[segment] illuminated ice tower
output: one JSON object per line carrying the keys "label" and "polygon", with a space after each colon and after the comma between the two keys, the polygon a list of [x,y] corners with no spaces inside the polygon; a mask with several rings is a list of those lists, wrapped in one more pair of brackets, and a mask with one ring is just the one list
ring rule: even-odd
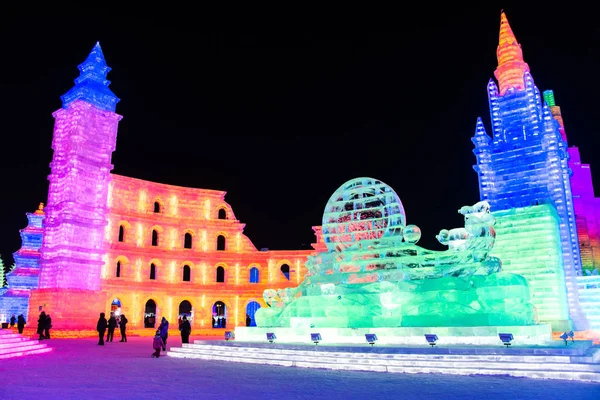
{"label": "illuminated ice tower", "polygon": [[110,69],[107,65],[99,43],[97,43],[85,61],[79,65],[80,75],[75,81],[75,86],[61,97],[63,107],[54,113],[55,122],[52,146],[54,153],[50,167],[48,200],[46,209],[45,230],[41,252],[41,270],[38,290],[33,291],[30,301],[30,317],[33,309],[37,313],[40,306],[53,317],[54,328],[72,328],[84,326],[94,326],[99,310],[104,310],[104,300],[100,291],[101,273],[105,251],[104,232],[107,221],[107,197],[109,189],[112,153],[115,149],[118,123],[122,117],[114,112],[119,100],[108,87],[110,83],[106,78]]}
{"label": "illuminated ice tower", "polygon": [[[574,214],[568,163],[567,144],[561,135],[560,126],[553,116],[549,105],[543,101],[530,73],[528,64],[524,61],[521,47],[515,37],[504,13],[502,13],[499,42],[497,50],[498,66],[495,73],[499,85],[490,79],[488,90],[493,138],[488,137],[481,119],[477,121],[476,133],[472,140],[477,161],[475,168],[479,176],[480,198],[490,203],[492,211],[503,212],[505,219],[509,217],[508,210],[520,210],[518,218],[538,218],[540,225],[554,214],[557,223],[559,238],[556,251],[562,252],[561,270],[553,271],[556,263],[549,258],[553,251],[551,247],[539,253],[533,253],[530,245],[523,245],[525,237],[514,236],[513,244],[500,245],[498,249],[505,249],[505,254],[497,254],[509,269],[520,263],[520,268],[528,272],[534,292],[534,303],[537,295],[539,312],[545,320],[565,320],[560,306],[568,308],[568,315],[578,329],[586,329],[586,323],[580,312],[577,291],[576,276],[581,274],[579,246]],[[552,233],[547,226],[537,232],[531,219],[520,232],[546,246],[550,246]],[[566,300],[562,300],[565,286],[567,291]],[[504,216],[498,215],[500,222]],[[541,214],[548,214],[544,219]]]}
{"label": "illuminated ice tower", "polygon": [[38,210],[33,213],[27,213],[28,225],[20,231],[22,246],[17,252],[13,253],[13,257],[15,262],[15,268],[5,276],[9,287],[2,293],[4,289],[0,289],[0,315],[4,315],[7,317],[1,321],[3,322],[12,315],[17,316],[22,313],[28,322],[28,306],[30,291],[38,287],[40,268],[39,264],[40,256],[39,250],[42,244],[43,232],[43,221],[45,217],[43,202],[39,204]]}

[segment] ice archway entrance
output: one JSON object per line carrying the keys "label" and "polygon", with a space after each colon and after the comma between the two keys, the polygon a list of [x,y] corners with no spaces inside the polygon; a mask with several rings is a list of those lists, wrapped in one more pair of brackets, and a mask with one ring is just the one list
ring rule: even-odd
{"label": "ice archway entrance", "polygon": [[156,326],[156,320],[157,308],[156,303],[154,300],[150,299],[146,302],[145,306],[144,317],[144,327],[147,328],[155,328]]}
{"label": "ice archway entrance", "polygon": [[213,317],[212,320],[212,324],[213,328],[226,328],[227,318],[227,307],[222,301],[218,301],[214,303],[212,309],[212,313]]}
{"label": "ice archway entrance", "polygon": [[255,301],[250,301],[252,302],[249,302],[246,308],[246,326],[256,326],[255,315],[256,311],[261,307],[259,303]]}
{"label": "ice archway entrance", "polygon": [[115,315],[113,316],[117,317],[121,314],[122,306],[120,301],[118,298],[114,298],[111,303],[110,314],[111,315]]}

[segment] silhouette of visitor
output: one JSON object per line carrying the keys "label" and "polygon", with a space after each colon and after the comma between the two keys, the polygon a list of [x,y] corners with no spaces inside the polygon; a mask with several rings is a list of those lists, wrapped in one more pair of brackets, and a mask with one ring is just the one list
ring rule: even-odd
{"label": "silhouette of visitor", "polygon": [[50,330],[52,327],[52,322],[50,314],[49,313],[46,317],[46,320],[44,330],[44,335],[46,339],[50,339]]}
{"label": "silhouette of visitor", "polygon": [[119,324],[121,336],[121,338],[120,342],[127,342],[126,331],[126,324],[129,322],[123,313],[120,318]]}
{"label": "silhouette of visitor", "polygon": [[107,321],[105,317],[105,313],[102,312],[97,323],[97,331],[99,336],[99,340],[98,345],[104,345],[104,336],[107,326]]}
{"label": "silhouette of visitor", "polygon": [[18,317],[17,324],[17,326],[19,334],[22,334],[26,323],[24,316],[21,313]]}
{"label": "silhouette of visitor", "polygon": [[179,328],[181,332],[182,343],[189,343],[189,337],[191,333],[191,325],[189,321],[186,316],[183,316],[182,322]]}
{"label": "silhouette of visitor", "polygon": [[113,341],[114,331],[116,327],[117,323],[114,313],[111,313],[109,320],[108,318],[107,333],[106,342],[111,342]]}
{"label": "silhouette of visitor", "polygon": [[41,340],[44,339],[44,334],[46,319],[46,315],[44,311],[42,311],[38,319],[37,332],[38,336],[39,334],[39,339],[37,340]]}

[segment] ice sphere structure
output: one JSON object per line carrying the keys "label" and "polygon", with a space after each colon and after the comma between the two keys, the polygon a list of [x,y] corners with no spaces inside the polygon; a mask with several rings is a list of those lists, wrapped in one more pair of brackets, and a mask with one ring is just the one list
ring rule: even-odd
{"label": "ice sphere structure", "polygon": [[407,225],[404,209],[398,196],[387,184],[372,178],[357,178],[344,183],[331,197],[325,208],[322,231],[327,250],[310,257],[306,265],[309,273],[298,288],[268,289],[264,292],[264,301],[269,307],[258,310],[256,314],[257,325],[261,327],[278,327],[351,328],[384,327],[524,325],[536,323],[527,281],[519,275],[502,272],[499,258],[488,256],[495,242],[494,218],[487,202],[483,201],[471,206],[464,206],[459,211],[465,218],[465,227],[440,231],[436,238],[449,249],[442,251],[429,250],[415,245],[422,233],[416,225]]}

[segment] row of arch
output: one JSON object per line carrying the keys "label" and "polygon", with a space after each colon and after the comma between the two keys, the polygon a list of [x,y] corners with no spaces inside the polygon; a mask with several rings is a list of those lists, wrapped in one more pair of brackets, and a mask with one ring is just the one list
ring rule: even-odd
{"label": "row of arch", "polygon": [[[214,329],[227,328],[228,310],[226,304],[222,301],[216,301],[211,307],[211,327]],[[143,328],[157,328],[159,324],[158,316],[160,311],[157,306],[157,303],[152,299],[148,299],[145,304],[144,308],[143,323]],[[178,310],[177,319],[180,324],[184,316],[189,320],[192,325],[194,320],[194,309],[190,301],[184,300],[179,303]],[[255,317],[256,311],[261,308],[259,303],[252,300],[246,306],[246,315],[245,326],[256,326]],[[111,307],[110,314],[116,317],[122,314],[122,304],[120,298],[114,298],[111,303]],[[170,321],[171,325],[174,322]],[[170,325],[171,328],[174,326]]]}
{"label": "row of arch", "polygon": [[[153,206],[153,212],[156,213],[162,213],[164,208],[162,201],[159,200],[155,200]],[[227,210],[225,207],[222,207],[218,209],[217,215],[217,219],[219,219],[223,220],[228,219]]]}
{"label": "row of arch", "polygon": [[[260,270],[256,267],[251,267],[249,271],[249,283],[260,283]],[[225,283],[225,268],[221,266],[217,266],[215,273],[215,282],[220,283]],[[182,267],[182,282],[191,282],[191,266],[185,263]],[[149,268],[149,280],[157,280],[157,265],[154,263],[150,263]],[[290,266],[287,264],[281,264],[280,270],[287,280],[290,280]],[[123,265],[119,259],[116,264],[115,273],[115,278],[121,278],[123,273]]]}
{"label": "row of arch", "polygon": [[[223,235],[218,235],[216,242],[216,251],[226,251],[226,237]],[[184,236],[183,245],[183,249],[192,249],[193,241],[193,235],[189,232],[185,232]],[[152,229],[151,245],[155,247],[159,246],[159,238],[160,234],[158,229]],[[121,224],[119,227],[118,242],[125,242],[125,236],[126,230],[125,225]]]}

